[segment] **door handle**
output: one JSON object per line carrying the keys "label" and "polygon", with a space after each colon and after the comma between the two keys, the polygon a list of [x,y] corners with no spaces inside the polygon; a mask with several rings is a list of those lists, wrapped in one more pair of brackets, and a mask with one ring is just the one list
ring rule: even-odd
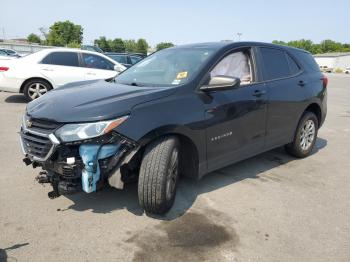
{"label": "door handle", "polygon": [[308,83],[306,81],[300,80],[298,83],[299,86],[304,86]]}
{"label": "door handle", "polygon": [[256,97],[261,97],[261,96],[266,94],[266,90],[255,90],[252,95]]}
{"label": "door handle", "polygon": [[55,70],[48,68],[44,68],[41,70],[46,71],[50,71],[50,72]]}
{"label": "door handle", "polygon": [[88,71],[87,75],[97,75],[95,73],[89,72]]}

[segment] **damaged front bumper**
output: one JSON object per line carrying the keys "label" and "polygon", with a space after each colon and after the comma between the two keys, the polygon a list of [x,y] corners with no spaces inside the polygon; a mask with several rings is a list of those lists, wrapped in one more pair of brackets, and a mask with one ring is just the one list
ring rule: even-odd
{"label": "damaged front bumper", "polygon": [[39,182],[44,182],[51,183],[54,189],[55,195],[67,194],[71,194],[82,190],[88,194],[102,188],[107,182],[111,186],[119,189],[123,188],[125,182],[137,173],[135,169],[136,165],[129,165],[140,147],[135,142],[113,131],[100,137],[72,142],[63,143],[55,136],[54,132],[60,125],[37,120],[32,120],[29,126],[24,122],[21,128],[20,137],[22,150],[25,156],[24,161],[27,165],[33,165],[33,167],[40,167],[46,172],[39,175]]}

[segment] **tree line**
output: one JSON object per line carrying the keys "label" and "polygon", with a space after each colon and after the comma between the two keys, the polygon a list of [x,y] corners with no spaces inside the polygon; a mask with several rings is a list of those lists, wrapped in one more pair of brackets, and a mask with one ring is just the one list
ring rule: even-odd
{"label": "tree line", "polygon": [[[107,39],[105,36],[101,36],[100,38],[95,40],[94,43],[96,45],[100,48],[105,52],[131,52],[144,53],[146,54],[149,47],[150,47],[146,40],[142,38],[138,39],[137,41],[133,39],[128,39],[124,40],[120,38],[111,39]],[[174,46],[174,44],[169,42],[162,42],[156,45],[156,51],[166,48]]]}
{"label": "tree line", "polygon": [[338,42],[328,39],[323,41],[319,43],[315,43],[310,40],[303,39],[299,40],[296,40],[287,42],[275,40],[272,43],[276,44],[289,46],[303,49],[308,51],[313,54],[320,54],[332,52],[350,52],[350,44],[348,43],[342,43]]}
{"label": "tree line", "polygon": [[[32,33],[28,35],[27,40],[31,43],[37,43],[42,45],[55,46],[62,46],[76,48],[80,48],[82,43],[83,35],[83,28],[81,25],[77,25],[68,20],[66,21],[60,21],[56,22],[48,29],[42,27],[39,29],[41,33],[42,37],[38,34]],[[105,52],[135,52],[147,54],[148,48],[150,47],[146,40],[142,38],[137,40],[131,39],[124,40],[120,38],[108,39],[104,36],[102,36],[94,40],[94,44],[101,48]],[[157,44],[156,49],[159,50],[173,46],[175,44],[168,42],[164,42]]]}

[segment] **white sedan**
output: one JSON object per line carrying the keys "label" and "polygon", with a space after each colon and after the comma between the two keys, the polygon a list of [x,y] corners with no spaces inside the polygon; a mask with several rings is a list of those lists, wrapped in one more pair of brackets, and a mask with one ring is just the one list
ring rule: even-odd
{"label": "white sedan", "polygon": [[0,90],[3,91],[18,93],[23,93],[28,100],[33,100],[44,94],[50,90],[72,82],[91,80],[112,78],[127,68],[107,56],[94,52],[74,49],[58,48],[52,49],[46,49],[24,57],[13,60],[0,60]]}

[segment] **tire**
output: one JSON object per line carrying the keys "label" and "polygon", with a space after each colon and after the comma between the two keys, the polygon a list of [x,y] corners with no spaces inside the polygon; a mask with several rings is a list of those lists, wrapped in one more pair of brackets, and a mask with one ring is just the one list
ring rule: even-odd
{"label": "tire", "polygon": [[52,87],[50,83],[45,80],[41,79],[32,79],[34,80],[30,80],[24,85],[23,92],[24,95],[28,101],[32,101],[39,97],[43,95],[52,89]]}
{"label": "tire", "polygon": [[306,111],[303,115],[300,120],[294,136],[293,142],[285,146],[286,151],[291,155],[300,158],[304,158],[310,155],[314,147],[317,138],[318,128],[319,126],[318,119],[313,112]]}
{"label": "tire", "polygon": [[138,184],[138,192],[139,204],[147,213],[156,214],[165,214],[172,206],[174,202],[176,194],[176,190],[179,176],[179,139],[173,136],[167,136],[169,137],[164,137],[150,144],[146,149],[141,163]]}

